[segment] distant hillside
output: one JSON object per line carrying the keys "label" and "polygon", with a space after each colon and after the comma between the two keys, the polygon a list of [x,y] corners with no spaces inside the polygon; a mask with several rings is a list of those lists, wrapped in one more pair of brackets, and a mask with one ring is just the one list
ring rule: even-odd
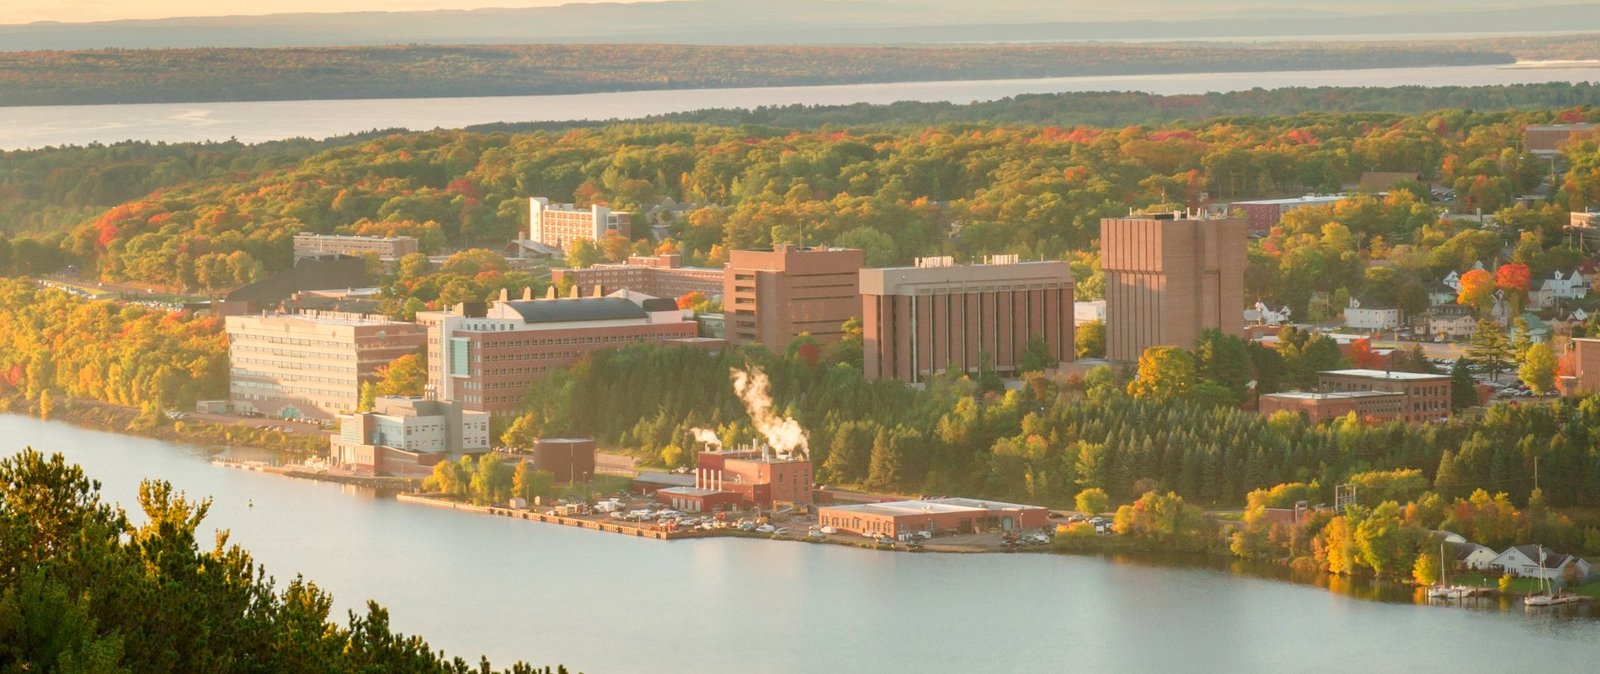
{"label": "distant hillside", "polygon": [[1402,3],[1350,2],[1312,8],[1298,1],[1147,0],[1125,3],[1043,0],[683,0],[668,2],[573,4],[547,8],[416,12],[378,12],[187,18],[72,24],[0,25],[0,50],[192,47],[258,47],[392,44],[663,43],[724,44],[866,44],[1091,40],[1255,38],[1281,36],[1395,35],[1559,31],[1600,27],[1600,3],[1544,0],[1534,7],[1504,0],[1415,0]]}

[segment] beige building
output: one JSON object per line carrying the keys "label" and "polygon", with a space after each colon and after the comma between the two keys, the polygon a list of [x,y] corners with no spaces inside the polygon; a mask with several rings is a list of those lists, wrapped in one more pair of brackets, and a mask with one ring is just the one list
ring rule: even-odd
{"label": "beige building", "polygon": [[779,353],[801,333],[808,333],[824,344],[839,341],[844,321],[862,316],[858,277],[864,262],[864,253],[858,249],[820,248],[780,245],[771,250],[733,250],[724,273],[723,297],[727,340],[733,344],[760,343]]}
{"label": "beige building", "polygon": [[532,197],[530,201],[530,223],[528,237],[531,241],[548,246],[564,249],[581,239],[599,241],[609,232],[614,232],[626,238],[631,238],[630,214],[613,212],[605,206],[593,205],[586,209],[569,204],[552,204],[545,197]]}
{"label": "beige building", "polygon": [[427,475],[438,461],[457,460],[463,455],[484,453],[490,450],[490,414],[463,409],[459,403],[403,397],[383,397],[376,399],[372,412],[340,415],[340,432],[330,438],[330,458],[336,466],[364,475]]}
{"label": "beige building", "polygon": [[340,255],[359,256],[371,254],[383,260],[396,260],[406,255],[420,252],[418,239],[409,236],[391,237],[328,235],[312,234],[296,234],[293,243],[295,259],[328,255]]}
{"label": "beige building", "polygon": [[314,312],[303,314],[263,314],[225,317],[225,327],[229,340],[230,400],[237,411],[275,417],[332,420],[336,415],[354,412],[358,407],[361,383],[374,380],[378,369],[403,355],[422,352],[426,337],[421,326],[368,315]]}
{"label": "beige building", "polygon": [[1042,340],[1052,361],[1065,362],[1073,360],[1073,283],[1068,262],[1018,262],[1014,256],[995,256],[985,264],[953,265],[949,258],[922,258],[916,266],[860,270],[864,365],[867,378],[893,378],[909,383],[921,382],[930,374],[950,370],[977,372],[983,358],[1000,374],[1015,374],[1034,338]]}
{"label": "beige building", "polygon": [[1213,327],[1228,335],[1243,336],[1243,275],[1246,264],[1246,220],[1176,212],[1103,219],[1101,227],[1101,261],[1105,279],[1107,359],[1135,362],[1148,346],[1169,345],[1190,349],[1202,330]]}

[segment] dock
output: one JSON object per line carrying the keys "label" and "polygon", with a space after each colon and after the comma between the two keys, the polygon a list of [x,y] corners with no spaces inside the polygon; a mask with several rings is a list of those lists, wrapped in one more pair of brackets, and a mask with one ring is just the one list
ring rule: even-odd
{"label": "dock", "polygon": [[713,537],[724,533],[716,530],[665,531],[649,527],[641,527],[631,523],[551,515],[533,511],[490,506],[480,506],[447,499],[409,493],[396,494],[397,501],[456,510],[580,528],[623,535],[660,540],[670,540]]}

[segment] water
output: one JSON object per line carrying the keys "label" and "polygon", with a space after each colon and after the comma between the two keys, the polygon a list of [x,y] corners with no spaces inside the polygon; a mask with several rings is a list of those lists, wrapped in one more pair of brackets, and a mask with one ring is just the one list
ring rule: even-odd
{"label": "water", "polygon": [[158,476],[193,495],[216,499],[205,527],[225,528],[280,580],[300,571],[335,595],[340,613],[371,598],[390,608],[396,629],[421,634],[453,655],[564,664],[594,674],[645,672],[773,672],[1272,671],[1437,671],[1469,664],[1479,671],[1549,667],[1588,672],[1600,650],[1600,623],[1586,618],[1525,615],[1521,608],[1475,611],[1393,602],[1398,593],[1334,579],[1352,592],[1392,600],[1373,601],[1313,587],[1213,570],[1043,554],[963,555],[889,553],[826,545],[737,539],[654,541],[405,504],[350,488],[211,466],[197,449],[4,414],[0,419],[0,455],[28,446],[63,453],[104,483],[105,496],[132,505],[139,479]]}
{"label": "water", "polygon": [[825,105],[906,101],[941,101],[967,103],[1032,93],[1133,90],[1169,95],[1307,86],[1320,86],[1483,85],[1600,80],[1600,68],[1510,69],[1493,66],[1454,66],[1450,67],[1274,72],[1198,73],[787,87],[676,90],[540,96],[64,106],[0,107],[0,150],[96,142],[111,143],[129,139],[168,142],[237,140],[250,143],[297,137],[320,138],[383,128],[453,128],[497,122],[624,119],[709,108],[737,108],[797,104]]}

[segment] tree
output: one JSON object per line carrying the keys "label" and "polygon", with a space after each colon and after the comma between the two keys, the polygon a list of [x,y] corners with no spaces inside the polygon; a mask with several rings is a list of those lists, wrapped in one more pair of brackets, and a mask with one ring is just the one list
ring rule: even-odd
{"label": "tree", "polygon": [[536,470],[531,461],[518,461],[512,476],[512,493],[527,500],[531,505],[535,498],[552,496],[554,492],[554,476],[551,472]]}
{"label": "tree", "polygon": [[1467,357],[1480,368],[1488,372],[1493,380],[1498,381],[1499,373],[1510,367],[1513,357],[1512,348],[1502,325],[1495,321],[1487,319],[1480,319],[1476,331],[1472,337],[1467,352]]}
{"label": "tree", "polygon": [[424,395],[428,377],[422,356],[413,353],[400,356],[378,370],[374,389],[375,397],[394,396],[418,397]]}
{"label": "tree", "polygon": [[54,409],[54,395],[48,388],[40,392],[37,403],[38,407],[39,416],[41,420],[49,420]]}
{"label": "tree", "polygon": [[1213,327],[1202,331],[1195,344],[1195,356],[1197,375],[1200,379],[1216,383],[1227,390],[1231,397],[1231,404],[1237,405],[1245,401],[1251,376],[1251,359],[1245,341],[1238,337],[1225,334]]}
{"label": "tree", "polygon": [[1022,373],[1036,372],[1055,368],[1059,361],[1054,357],[1046,340],[1041,336],[1034,336],[1028,341],[1026,349],[1018,365],[1018,371]]}
{"label": "tree", "polygon": [[1109,497],[1103,489],[1097,488],[1089,488],[1081,491],[1076,495],[1074,501],[1076,510],[1081,513],[1096,514],[1108,512],[1110,508],[1110,502]]}
{"label": "tree", "polygon": [[1439,582],[1440,562],[1436,554],[1425,549],[1418,554],[1413,565],[1412,572],[1413,580],[1417,585],[1430,586]]}
{"label": "tree", "polygon": [[601,260],[601,252],[597,245],[590,239],[578,239],[568,246],[566,261],[568,267],[574,269],[581,269],[588,268]]}
{"label": "tree", "polygon": [[1543,395],[1555,389],[1556,360],[1548,345],[1544,343],[1537,343],[1528,348],[1518,372],[1518,376],[1529,388],[1534,394]]}
{"label": "tree", "polygon": [[1075,328],[1075,341],[1074,345],[1076,357],[1080,359],[1096,359],[1105,357],[1106,341],[1106,333],[1105,322],[1098,320],[1092,320],[1079,325]]}
{"label": "tree", "polygon": [[1204,547],[1206,540],[1204,531],[1205,519],[1203,512],[1197,507],[1188,504],[1175,493],[1169,492],[1162,494],[1153,491],[1147,492],[1132,504],[1118,508],[1112,524],[1116,533],[1159,545],[1166,549],[1198,549]]}
{"label": "tree", "polygon": [[1480,269],[1473,269],[1460,276],[1457,303],[1472,308],[1480,315],[1486,314],[1493,299],[1494,279],[1488,272]]}
{"label": "tree", "polygon": [[1526,300],[1531,283],[1531,271],[1528,265],[1519,263],[1510,263],[1499,266],[1495,274],[1495,286],[1505,291],[1507,295],[1512,301],[1512,314],[1520,314]]}
{"label": "tree", "polygon": [[1162,400],[1172,399],[1186,395],[1195,383],[1195,366],[1193,357],[1181,348],[1170,346],[1154,346],[1146,349],[1140,356],[1136,378],[1127,385],[1127,393],[1136,398]]}
{"label": "tree", "polygon": [[[473,501],[479,504],[502,504],[508,501],[513,486],[514,470],[501,454],[490,452],[479,457],[476,466],[470,477],[470,490]],[[471,460],[464,457],[464,461]]]}
{"label": "tree", "polygon": [[1452,366],[1450,373],[1451,389],[1451,408],[1453,413],[1458,413],[1465,409],[1478,405],[1480,398],[1477,383],[1470,371],[1467,358],[1458,358]]}

